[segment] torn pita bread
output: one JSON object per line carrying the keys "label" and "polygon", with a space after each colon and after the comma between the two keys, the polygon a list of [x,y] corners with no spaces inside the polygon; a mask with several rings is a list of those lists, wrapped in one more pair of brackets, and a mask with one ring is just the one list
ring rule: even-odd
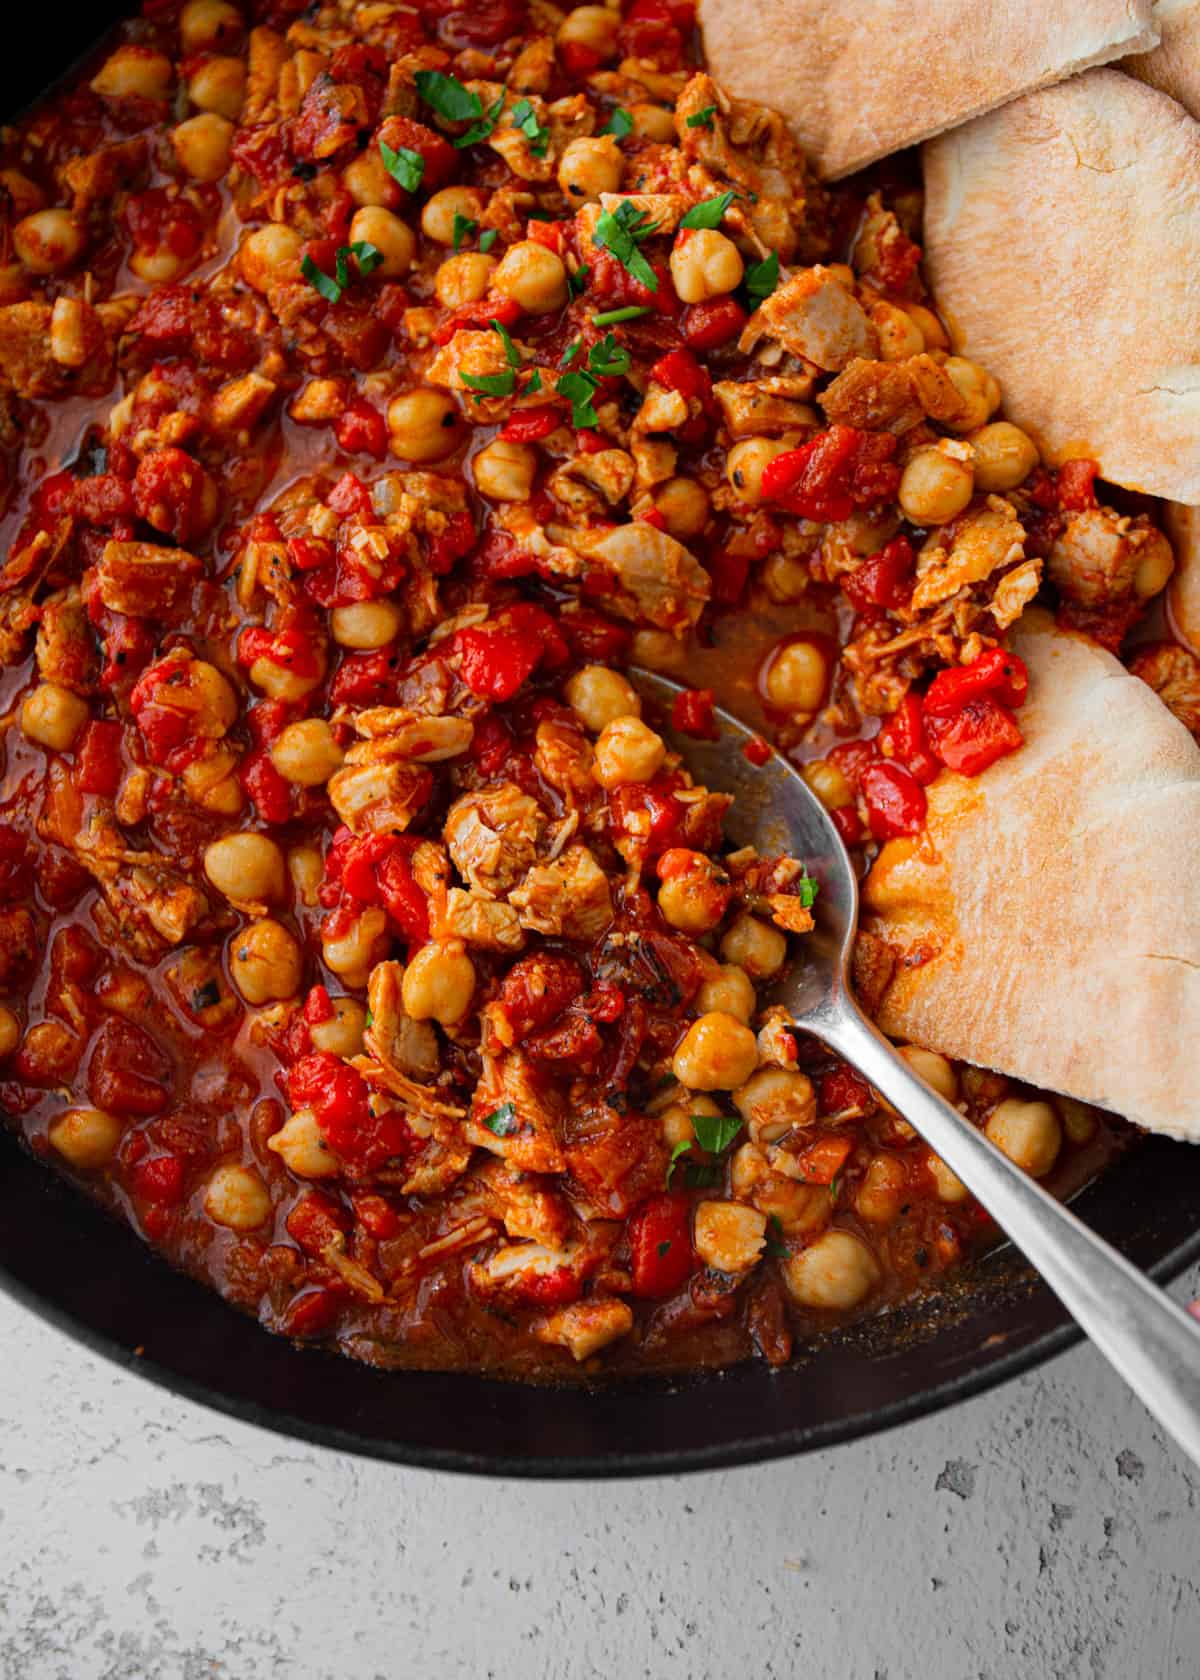
{"label": "torn pita bread", "polygon": [[925,251],[931,285],[957,346],[1000,380],[1008,416],[1032,432],[1051,463],[1079,455],[1097,458],[1106,479],[1182,502],[1200,502],[1200,124],[1168,97],[1114,70],[1095,70],[1056,87],[1032,94],[925,145]]}
{"label": "torn pita bread", "polygon": [[963,5],[960,0],[870,0],[700,0],[699,17],[710,74],[733,96],[753,100],[782,111],[820,174],[832,180],[994,108],[1025,92],[1157,44],[1151,0],[1043,0],[1039,3]]}
{"label": "torn pita bread", "polygon": [[1176,99],[1195,117],[1200,117],[1200,0],[1158,0],[1153,14],[1161,36],[1159,45],[1147,53],[1139,53],[1122,61],[1121,68]]}
{"label": "torn pita bread", "polygon": [[972,781],[944,772],[929,789],[928,834],[885,844],[865,884],[862,957],[873,933],[900,958],[876,1014],[885,1032],[1114,1111],[1152,1129],[1200,1141],[1200,1095],[1195,1074],[1200,1014],[1200,747],[1148,689],[1099,646],[1056,629],[1047,614],[1033,610],[1020,623],[1013,644],[1030,665],[1030,696],[1020,715],[1026,745]]}
{"label": "torn pita bread", "polygon": [[1196,654],[1200,656],[1200,508],[1171,503],[1166,507],[1164,523],[1176,555],[1176,568],[1169,587],[1168,604],[1172,627]]}

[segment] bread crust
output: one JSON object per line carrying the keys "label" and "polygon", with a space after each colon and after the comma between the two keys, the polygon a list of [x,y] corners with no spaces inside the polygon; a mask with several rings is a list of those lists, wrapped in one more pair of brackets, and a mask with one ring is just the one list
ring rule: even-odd
{"label": "bread crust", "polygon": [[927,833],[885,844],[864,886],[864,931],[883,940],[897,960],[876,1012],[887,1033],[1115,1111],[1151,1129],[1200,1141],[1200,1097],[1196,1085],[1200,1014],[1200,747],[1149,689],[1094,643],[1058,630],[1045,612],[1026,613],[1012,641],[1030,667],[1030,695],[1020,717],[1026,745],[972,781],[944,771],[930,788]]}
{"label": "bread crust", "polygon": [[754,0],[700,0],[699,16],[710,73],[734,96],[754,100],[782,111],[821,175],[835,180],[895,151],[991,110],[1025,92],[1155,45],[1159,39],[1150,0],[1042,0],[1036,4],[983,0],[982,6],[964,6],[957,0],[870,0]]}
{"label": "bread crust", "polygon": [[1135,54],[1122,61],[1121,68],[1179,101],[1194,117],[1200,117],[1200,0],[1158,0],[1155,10],[1155,20],[1161,35],[1159,45],[1148,52]]}
{"label": "bread crust", "polygon": [[1052,464],[1080,454],[1097,458],[1106,479],[1181,502],[1200,503],[1200,124],[1169,97],[1115,70],[1094,70],[1058,86],[1032,94],[924,146],[926,190],[925,249],[930,282],[958,347],[999,379],[1010,417],[1032,432]]}
{"label": "bread crust", "polygon": [[1169,610],[1173,628],[1195,653],[1200,657],[1200,507],[1168,504],[1165,510],[1164,523],[1176,555],[1176,568],[1171,580],[1168,595]]}

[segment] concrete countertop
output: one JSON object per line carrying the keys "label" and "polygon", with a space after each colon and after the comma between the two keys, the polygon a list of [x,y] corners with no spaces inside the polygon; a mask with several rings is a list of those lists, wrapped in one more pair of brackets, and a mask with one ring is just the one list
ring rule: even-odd
{"label": "concrete countertop", "polygon": [[[1200,1674],[1200,1471],[1187,1464],[1091,1349],[1081,1349],[996,1392],[877,1438],[761,1468],[613,1484],[497,1483],[402,1470],[317,1449],[228,1420],[115,1369],[0,1295],[0,1642],[0,1680],[485,1680],[805,1678],[814,1680],[1159,1680]],[[1200,1289],[1196,1273],[1178,1294]]]}

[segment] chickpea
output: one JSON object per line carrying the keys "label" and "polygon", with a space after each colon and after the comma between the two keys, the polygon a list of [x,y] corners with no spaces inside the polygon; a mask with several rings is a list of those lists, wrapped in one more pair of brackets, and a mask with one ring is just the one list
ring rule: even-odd
{"label": "chickpea", "polygon": [[231,45],[239,39],[243,30],[243,19],[238,9],[227,0],[187,0],[180,14],[179,22],[181,46],[185,55],[205,50],[209,51]]}
{"label": "chickpea", "polygon": [[687,1092],[683,1096],[660,1111],[658,1116],[664,1141],[671,1149],[681,1142],[691,1142],[695,1139],[694,1116],[718,1117],[722,1111],[720,1105],[704,1094]]}
{"label": "chickpea", "polygon": [[898,1053],[918,1076],[949,1103],[956,1103],[959,1095],[958,1077],[952,1064],[944,1055],[914,1045],[899,1046]]}
{"label": "chickpea", "polygon": [[714,973],[704,979],[696,995],[695,1006],[701,1013],[719,1012],[730,1015],[748,1025],[756,1009],[756,997],[753,984],[744,970],[736,964],[729,963],[718,967]]}
{"label": "chickpea", "polygon": [[879,1280],[879,1268],[872,1253],[861,1240],[848,1231],[832,1228],[782,1264],[783,1280],[792,1298],[801,1306],[831,1310],[847,1310],[862,1301]]}
{"label": "chickpea", "polygon": [[816,795],[827,810],[843,809],[853,804],[855,797],[851,785],[841,770],[829,760],[819,759],[810,761],[802,767],[801,773],[805,782]]}
{"label": "chickpea", "polygon": [[0,1060],[10,1056],[20,1040],[20,1023],[13,1011],[0,1005]]}
{"label": "chickpea", "polygon": [[894,1221],[910,1194],[905,1166],[897,1157],[887,1154],[879,1154],[872,1157],[856,1194],[854,1206],[859,1217],[870,1223],[885,1225]]}
{"label": "chickpea", "polygon": [[493,283],[497,291],[513,300],[527,314],[547,313],[565,306],[568,293],[566,268],[560,258],[546,247],[534,241],[525,240],[511,246],[495,270]]}
{"label": "chickpea", "polygon": [[647,782],[653,778],[664,762],[666,749],[662,738],[635,716],[624,716],[604,725],[596,742],[594,768],[596,778],[606,790],[627,783]]}
{"label": "chickpea", "polygon": [[628,108],[633,122],[633,134],[639,138],[662,144],[675,144],[677,139],[673,113],[664,107],[647,102],[637,102]]}
{"label": "chickpea", "polygon": [[483,299],[488,293],[497,264],[495,257],[477,252],[465,251],[447,258],[439,265],[435,277],[435,291],[438,302],[447,308],[457,308]]}
{"label": "chickpea", "polygon": [[269,748],[271,761],[287,782],[306,787],[320,787],[342,766],[344,754],[328,721],[313,717],[296,721],[286,726]]}
{"label": "chickpea", "polygon": [[791,711],[812,713],[817,711],[823,703],[829,678],[828,662],[823,652],[815,643],[803,638],[787,642],[778,647],[765,668],[762,686],[767,699],[775,707]]}
{"label": "chickpea", "polygon": [[324,673],[324,658],[318,653],[315,672],[308,674],[265,656],[254,660],[247,673],[250,683],[272,699],[287,702],[300,701],[321,683]]}
{"label": "chickpea", "polygon": [[209,845],[204,853],[204,867],[208,880],[228,899],[241,902],[276,902],[284,896],[285,872],[283,853],[275,841],[263,834],[247,831],[227,835]]}
{"label": "chickpea", "polygon": [[33,273],[45,275],[63,273],[72,267],[82,255],[86,242],[85,230],[69,211],[60,208],[37,211],[17,222],[12,230],[13,248],[24,268]]}
{"label": "chickpea", "polygon": [[195,257],[177,252],[165,244],[148,249],[136,248],[129,257],[129,267],[137,277],[152,285],[168,284],[192,266]]}
{"label": "chickpea", "polygon": [[282,1128],[267,1140],[267,1148],[276,1153],[295,1176],[306,1179],[318,1179],[337,1175],[341,1169],[339,1158],[329,1147],[321,1133],[314,1112],[309,1109],[302,1109],[291,1115]]}
{"label": "chickpea", "polygon": [[624,676],[601,665],[587,665],[567,679],[564,690],[567,701],[589,730],[598,734],[610,723],[626,717],[640,717],[642,709],[640,697]]}
{"label": "chickpea", "polygon": [[485,207],[484,195],[476,188],[461,186],[448,186],[440,189],[429,197],[421,212],[420,223],[422,232],[437,244],[452,248],[454,241],[454,226],[456,217],[478,222]]}
{"label": "chickpea", "polygon": [[811,1126],[816,1118],[816,1096],[811,1080],[801,1072],[769,1067],[759,1069],[734,1094],[734,1103],[746,1123],[751,1140],[761,1146],[777,1142],[791,1132]]}
{"label": "chickpea", "polygon": [[234,126],[227,118],[212,112],[204,112],[177,125],[171,132],[171,142],[179,165],[188,176],[197,181],[211,183],[220,180],[228,169]]}
{"label": "chickpea", "polygon": [[670,631],[641,628],[634,631],[632,647],[632,657],[633,663],[661,671],[682,671],[687,657],[685,644]]}
{"label": "chickpea", "polygon": [[900,361],[921,353],[925,347],[925,341],[919,327],[906,310],[884,300],[880,300],[869,309],[869,316],[878,333],[881,359],[891,362]]}
{"label": "chickpea", "polygon": [[975,451],[975,484],[979,490],[988,493],[1004,492],[1019,486],[1038,463],[1039,453],[1031,438],[1018,427],[1007,421],[996,421],[971,432],[968,439]]}
{"label": "chickpea", "polygon": [[294,997],[300,985],[304,956],[295,937],[280,923],[270,918],[261,918],[232,937],[229,949],[229,964],[232,978],[245,1000],[253,1006]]}
{"label": "chickpea", "polygon": [[794,448],[795,444],[784,440],[761,437],[750,437],[735,443],[726,456],[726,478],[746,503],[758,503],[762,496],[762,474],[770,461]]}
{"label": "chickpea", "polygon": [[684,304],[698,303],[732,292],[741,282],[744,272],[743,260],[734,242],[716,229],[686,229],[676,239],[668,262],[676,293]]}
{"label": "chickpea", "polygon": [[265,294],[272,285],[283,279],[294,277],[299,270],[303,246],[299,232],[285,224],[271,223],[254,230],[245,237],[239,248],[237,262],[243,280],[256,291]]}
{"label": "chickpea", "polygon": [[322,943],[322,956],[326,967],[343,978],[348,985],[365,985],[373,963],[387,953],[387,914],[379,907],[369,907],[363,911],[337,939],[325,939]]}
{"label": "chickpea", "polygon": [[311,908],[317,906],[319,891],[324,879],[323,861],[319,851],[313,846],[295,846],[289,851],[287,859],[288,872],[292,887],[300,903]]}
{"label": "chickpea", "polygon": [[227,750],[218,749],[194,760],[183,768],[181,779],[187,796],[203,809],[217,815],[234,816],[243,808],[245,801],[243,791],[234,773],[238,761],[235,754]]}
{"label": "chickpea", "polygon": [[251,1231],[264,1224],[272,1212],[271,1198],[264,1182],[255,1169],[229,1163],[215,1169],[205,1189],[204,1208],[209,1218],[219,1225],[238,1231]]}
{"label": "chickpea", "polygon": [[122,1123],[118,1118],[100,1109],[85,1107],[67,1110],[49,1125],[47,1135],[51,1146],[72,1166],[81,1170],[95,1169],[108,1165],[115,1155],[122,1136]]}
{"label": "chickpea", "polygon": [[933,1180],[939,1200],[951,1204],[960,1203],[968,1198],[969,1194],[967,1189],[953,1172],[940,1158],[931,1152],[926,1162],[927,1168]]}
{"label": "chickpea", "polygon": [[943,364],[943,369],[963,400],[963,416],[952,424],[946,422],[950,429],[957,431],[970,431],[982,427],[999,404],[1000,392],[998,384],[993,377],[977,364],[964,358],[950,356]]}
{"label": "chickpea", "polygon": [[1151,529],[1146,534],[1147,540],[1143,547],[1133,581],[1134,592],[1139,599],[1146,600],[1160,592],[1165,586],[1175,569],[1175,556],[1170,544],[1161,532]]}
{"label": "chickpea", "polygon": [[669,534],[681,540],[697,536],[704,530],[709,518],[709,497],[704,487],[694,480],[684,477],[673,477],[653,491],[654,506],[662,516]]}
{"label": "chickpea", "polygon": [[220,115],[235,122],[241,114],[245,90],[246,70],[241,58],[229,56],[213,56],[198,67],[188,81],[188,97],[201,110]]}
{"label": "chickpea", "polygon": [[903,471],[897,497],[905,515],[916,524],[924,526],[947,523],[963,510],[971,499],[975,485],[972,462],[953,453],[956,447],[944,440],[937,445],[920,448],[912,455]]}
{"label": "chickpea", "polygon": [[662,881],[657,898],[659,910],[669,925],[697,937],[712,930],[722,920],[730,895],[726,879],[705,854],[674,847],[660,862]]}
{"label": "chickpea", "polygon": [[917,303],[906,303],[903,307],[920,331],[927,349],[940,349],[945,350],[949,348],[949,337],[937,316],[925,306]]}
{"label": "chickpea", "polygon": [[402,997],[406,1014],[416,1021],[435,1020],[447,1028],[460,1021],[468,1011],[476,985],[475,969],[462,939],[433,940],[420,948],[405,969],[402,984]]}
{"label": "chickpea", "polygon": [[569,199],[578,203],[598,201],[603,193],[615,193],[619,190],[623,169],[623,159],[616,141],[611,135],[594,138],[579,138],[568,143],[561,158],[557,178],[560,189]]}
{"label": "chickpea", "polygon": [[357,210],[351,222],[350,242],[364,241],[374,246],[381,254],[383,259],[374,272],[386,278],[397,278],[406,274],[411,266],[416,247],[416,238],[410,227],[391,210],[376,206],[367,206]]}
{"label": "chickpea", "polygon": [[1087,1143],[1094,1135],[1098,1127],[1095,1112],[1085,1104],[1073,1098],[1057,1095],[1053,1100],[1067,1139],[1074,1144]]}
{"label": "chickpea", "polygon": [[25,700],[21,710],[21,728],[26,738],[53,751],[68,752],[90,715],[87,703],[72,691],[56,683],[47,682],[39,685]]}
{"label": "chickpea", "polygon": [[749,1027],[731,1015],[715,1010],[702,1016],[692,1024],[674,1054],[671,1068],[680,1083],[697,1090],[733,1090],[745,1083],[757,1063],[757,1042]]}
{"label": "chickpea", "polygon": [[616,56],[620,21],[618,14],[604,6],[584,5],[569,11],[558,28],[555,41],[559,48],[569,45],[581,46],[597,56],[602,63]]}
{"label": "chickpea", "polygon": [[461,434],[461,422],[455,403],[446,393],[425,388],[405,391],[393,398],[388,407],[387,420],[391,452],[399,457],[414,462],[425,462],[443,459],[457,448]]}
{"label": "chickpea", "polygon": [[536,449],[527,444],[513,442],[497,437],[474,456],[471,463],[476,492],[490,501],[521,502],[529,500],[539,459]]}
{"label": "chickpea", "polygon": [[762,981],[772,978],[782,967],[787,957],[787,940],[780,930],[747,913],[741,913],[721,940],[720,950],[722,957],[728,962],[738,965],[755,981]]}
{"label": "chickpea", "polygon": [[734,1275],[747,1271],[759,1261],[766,1239],[766,1216],[759,1210],[734,1201],[704,1201],[696,1209],[693,1232],[694,1247],[704,1264],[724,1273]]}
{"label": "chickpea", "polygon": [[1031,1176],[1038,1178],[1048,1173],[1055,1163],[1062,1145],[1062,1126],[1054,1108],[1046,1101],[1024,1101],[1017,1099],[1005,1099],[993,1110],[984,1127],[986,1135],[1006,1155]]}
{"label": "chickpea", "polygon": [[90,84],[93,91],[105,98],[136,98],[160,102],[167,100],[170,91],[173,73],[171,61],[165,54],[138,45],[122,45],[108,58]]}
{"label": "chickpea", "polygon": [[760,580],[769,598],[776,603],[785,604],[797,601],[807,594],[811,580],[808,568],[801,557],[777,551],[768,556],[761,569]]}
{"label": "chickpea", "polygon": [[367,602],[361,602],[334,608],[330,615],[330,628],[334,641],[340,646],[356,650],[372,651],[383,647],[395,640],[403,624],[403,613],[393,602],[378,600]]}
{"label": "chickpea", "polygon": [[316,1050],[348,1059],[362,1053],[366,1020],[366,1012],[361,1003],[347,995],[330,999],[334,1013],[332,1019],[310,1024],[309,1035]]}
{"label": "chickpea", "polygon": [[385,208],[394,211],[404,203],[404,191],[389,173],[377,148],[371,147],[352,159],[342,170],[342,183],[356,206]]}

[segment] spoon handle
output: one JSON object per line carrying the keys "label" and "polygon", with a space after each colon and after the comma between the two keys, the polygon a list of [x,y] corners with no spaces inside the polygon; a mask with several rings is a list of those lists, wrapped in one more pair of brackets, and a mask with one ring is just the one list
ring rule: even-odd
{"label": "spoon handle", "polygon": [[802,1024],[840,1053],[908,1120],[1019,1247],[1084,1330],[1166,1430],[1195,1462],[1200,1465],[1200,1325],[1151,1281],[1010,1160],[987,1137],[929,1088],[843,993],[840,1007]]}

